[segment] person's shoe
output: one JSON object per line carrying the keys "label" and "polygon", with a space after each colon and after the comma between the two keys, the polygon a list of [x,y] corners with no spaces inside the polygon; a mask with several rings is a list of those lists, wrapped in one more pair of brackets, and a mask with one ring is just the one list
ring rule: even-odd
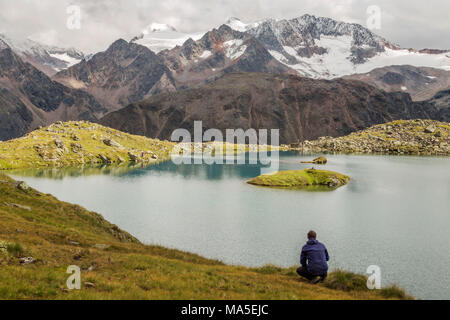
{"label": "person's shoe", "polygon": [[319,277],[314,278],[313,281],[312,279],[310,283],[314,285],[320,282],[321,280],[321,278]]}

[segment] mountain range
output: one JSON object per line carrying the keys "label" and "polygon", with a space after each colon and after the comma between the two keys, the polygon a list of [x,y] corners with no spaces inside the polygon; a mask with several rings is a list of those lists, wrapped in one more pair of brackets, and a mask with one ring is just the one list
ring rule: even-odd
{"label": "mountain range", "polygon": [[[120,39],[111,44],[105,51],[87,55],[76,49],[65,49],[43,45],[31,40],[19,41],[0,35],[0,80],[1,118],[0,139],[13,138],[52,121],[85,119],[104,123],[120,129],[166,139],[170,130],[178,123],[189,128],[189,121],[203,120],[209,125],[219,127],[280,127],[284,142],[315,138],[321,135],[342,135],[383,121],[421,117],[449,122],[450,54],[447,50],[406,49],[384,39],[361,25],[341,22],[331,19],[305,15],[295,19],[285,20],[268,19],[248,24],[232,17],[224,24],[209,31],[190,34],[183,33],[168,25],[153,23],[130,41]],[[227,99],[217,101],[216,92],[230,95]]]}
{"label": "mountain range", "polygon": [[[341,22],[332,19],[305,15],[298,18],[289,20],[279,20],[269,19],[254,23],[246,24],[236,18],[232,18],[218,28],[205,33],[185,34],[168,25],[154,23],[142,31],[140,35],[133,38],[128,45],[122,44],[122,51],[128,50],[128,54],[148,61],[152,68],[157,64],[159,71],[167,67],[171,72],[164,71],[165,77],[158,87],[157,92],[178,90],[212,81],[229,72],[261,72],[278,74],[287,73],[318,79],[330,79],[364,73],[356,79],[373,84],[386,91],[407,91],[417,100],[429,99],[440,90],[446,89],[450,76],[450,52],[443,50],[423,50],[405,49],[384,39],[361,25]],[[59,72],[54,79],[74,88],[84,88],[102,101],[105,95],[103,88],[98,92],[99,82],[111,77],[103,75],[85,82],[81,77],[90,73],[93,64],[88,61]],[[376,82],[365,76],[372,70],[386,68],[395,65],[408,65],[412,68],[429,68],[429,82],[413,77],[406,83]],[[124,106],[128,102],[133,103],[156,92],[149,84],[154,84],[153,73],[146,86],[137,95],[135,90],[123,94],[113,102],[112,109]],[[111,73],[122,72],[111,66],[110,61],[116,52],[113,45],[98,56],[95,69],[111,69]],[[138,45],[154,50],[159,58],[143,56],[144,51],[136,52]],[[127,79],[138,77],[139,72],[128,74]],[[126,64],[130,57],[120,63]],[[107,94],[107,99],[112,98]]]}
{"label": "mountain range", "polygon": [[258,73],[229,73],[210,83],[174,93],[162,93],[130,105],[118,111],[110,113],[100,120],[101,124],[135,134],[169,140],[172,132],[178,128],[189,129],[192,135],[194,120],[202,120],[204,128],[216,128],[224,132],[228,128],[280,129],[280,143],[289,143],[313,139],[323,136],[341,136],[377,124],[399,119],[439,119],[441,110],[431,102],[413,102],[409,94],[400,92],[388,93],[360,81],[339,79],[334,81],[312,79],[295,75]]}

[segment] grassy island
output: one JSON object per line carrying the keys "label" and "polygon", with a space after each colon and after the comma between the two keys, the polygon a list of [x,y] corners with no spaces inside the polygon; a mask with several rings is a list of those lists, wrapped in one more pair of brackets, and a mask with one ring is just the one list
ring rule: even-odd
{"label": "grassy island", "polygon": [[303,170],[281,171],[273,174],[263,175],[259,176],[248,181],[249,184],[268,187],[287,188],[301,188],[313,186],[320,186],[332,188],[336,188],[341,186],[347,184],[350,179],[348,176],[335,172],[324,170],[307,169]]}

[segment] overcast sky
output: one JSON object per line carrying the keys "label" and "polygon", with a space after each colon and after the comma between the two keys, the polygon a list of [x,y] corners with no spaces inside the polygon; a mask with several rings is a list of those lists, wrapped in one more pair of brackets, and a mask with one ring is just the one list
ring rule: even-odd
{"label": "overcast sky", "polygon": [[[450,49],[450,0],[444,0],[271,0],[38,0],[0,0],[0,31],[14,37],[29,37],[51,45],[72,46],[89,53],[106,49],[113,41],[119,38],[130,39],[152,22],[167,23],[184,32],[206,31],[223,23],[230,17],[237,17],[246,22],[256,21],[267,17],[278,18],[294,18],[307,13],[367,25],[367,8],[371,5],[377,5],[381,10],[381,29],[374,32],[404,47]],[[70,5],[77,5],[81,10],[81,22],[80,29],[69,29],[66,21],[72,16],[66,12]]]}

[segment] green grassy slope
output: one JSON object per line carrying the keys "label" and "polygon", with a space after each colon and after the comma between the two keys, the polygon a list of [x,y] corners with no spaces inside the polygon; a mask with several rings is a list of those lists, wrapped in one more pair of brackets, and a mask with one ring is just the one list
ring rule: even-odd
{"label": "green grassy slope", "polygon": [[173,143],[128,134],[93,123],[81,121],[74,122],[58,122],[47,127],[36,130],[23,137],[0,143],[0,169],[17,169],[41,167],[90,165],[97,164],[141,162],[150,163],[167,159],[173,146]]}

